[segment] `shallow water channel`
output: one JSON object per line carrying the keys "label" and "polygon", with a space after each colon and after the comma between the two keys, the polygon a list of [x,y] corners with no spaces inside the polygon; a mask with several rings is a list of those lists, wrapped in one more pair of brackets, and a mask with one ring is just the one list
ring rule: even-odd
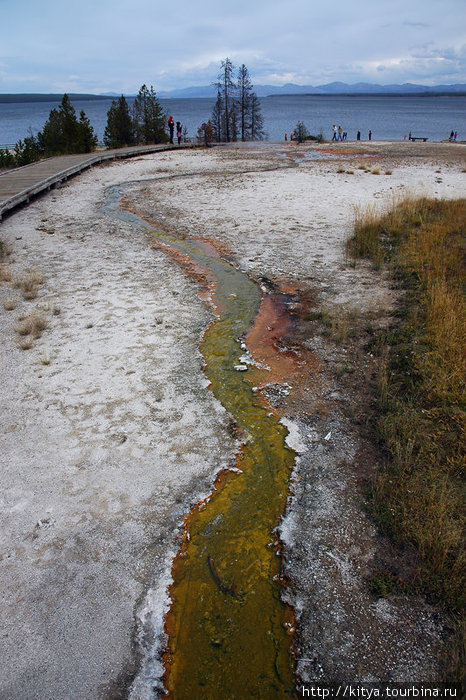
{"label": "shallow water channel", "polygon": [[122,220],[174,250],[190,257],[195,264],[202,267],[215,282],[216,319],[205,332],[200,348],[205,360],[205,372],[214,394],[234,419],[244,442],[237,460],[238,470],[225,473],[218,481],[211,497],[192,511],[186,521],[187,537],[174,565],[174,582],[170,591],[172,602],[166,625],[169,636],[169,649],[166,655],[166,686],[171,697],[178,699],[248,698],[282,698],[294,695],[293,661],[291,651],[290,612],[280,599],[280,559],[275,529],[286,506],[288,482],[295,455],[285,445],[286,430],[279,422],[279,418],[262,405],[241,372],[235,369],[244,353],[239,343],[251,326],[260,306],[261,292],[256,283],[200,241],[188,240],[155,228],[134,214],[118,207],[125,187],[136,183],[108,188],[103,209],[108,216]]}

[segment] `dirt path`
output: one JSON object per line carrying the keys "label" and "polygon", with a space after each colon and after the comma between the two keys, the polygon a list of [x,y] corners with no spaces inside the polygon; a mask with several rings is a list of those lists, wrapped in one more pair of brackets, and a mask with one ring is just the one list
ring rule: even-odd
{"label": "dirt path", "polygon": [[[36,272],[36,298],[26,300],[10,280],[2,283],[1,333],[3,394],[1,440],[3,497],[1,582],[4,590],[1,687],[4,698],[44,698],[109,696],[138,672],[131,697],[149,697],[163,670],[153,652],[162,642],[171,562],[179,540],[178,527],[190,506],[209,493],[216,472],[231,465],[238,445],[224,410],[207,390],[197,344],[212,315],[198,296],[199,285],[144,237],[135,236],[128,226],[107,221],[98,210],[105,187],[115,183],[156,177],[158,181],[133,186],[131,198],[140,213],[180,233],[210,240],[267,289],[288,291],[283,305],[295,318],[295,332],[279,342],[304,363],[300,377],[273,383],[263,390],[288,421],[291,442],[299,452],[288,513],[281,532],[288,551],[289,599],[299,612],[298,669],[303,680],[330,678],[424,680],[436,676],[444,632],[436,612],[420,601],[373,600],[365,582],[382,545],[362,508],[363,488],[374,459],[364,435],[365,391],[355,396],[347,369],[352,363],[351,347],[327,341],[312,322],[296,322],[323,305],[334,313],[358,311],[383,324],[395,293],[367,267],[352,268],[344,259],[343,243],[351,228],[352,204],[380,203],[393,193],[420,189],[441,196],[459,196],[464,188],[464,148],[425,150],[422,145],[397,144],[350,157],[349,150],[321,160],[307,160],[303,150],[273,146],[151,156],[90,171],[2,222],[1,236],[7,250],[3,277],[14,279],[29,269]],[[19,348],[18,316],[44,315],[47,326],[27,350]],[[355,365],[364,385],[372,375],[372,358],[366,357]],[[296,167],[241,175],[241,171],[277,167],[284,163]],[[382,174],[359,170],[357,164],[370,161]],[[165,176],[203,172],[177,181]]]}

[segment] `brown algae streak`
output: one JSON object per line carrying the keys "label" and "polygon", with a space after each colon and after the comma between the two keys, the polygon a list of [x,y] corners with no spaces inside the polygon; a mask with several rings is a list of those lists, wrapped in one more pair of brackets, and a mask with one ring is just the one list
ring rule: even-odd
{"label": "brown algae streak", "polygon": [[205,372],[215,396],[233,417],[245,440],[237,465],[240,470],[220,480],[211,498],[193,510],[188,519],[188,537],[174,565],[174,582],[170,591],[172,605],[167,620],[169,647],[166,657],[166,686],[172,699],[208,700],[225,697],[233,699],[266,698],[282,698],[294,696],[294,679],[289,626],[290,611],[280,599],[280,580],[281,559],[278,555],[275,529],[286,506],[288,482],[295,455],[285,445],[286,430],[275,415],[262,406],[241,372],[235,370],[242,352],[237,339],[244,336],[251,326],[259,308],[260,294],[258,286],[246,275],[221,258],[209,256],[205,246],[152,228],[135,215],[116,208],[121,195],[120,188],[109,188],[104,208],[107,213],[130,222],[162,242],[191,257],[214,275],[216,282],[216,302],[221,315],[207,328],[200,348],[205,360]]}

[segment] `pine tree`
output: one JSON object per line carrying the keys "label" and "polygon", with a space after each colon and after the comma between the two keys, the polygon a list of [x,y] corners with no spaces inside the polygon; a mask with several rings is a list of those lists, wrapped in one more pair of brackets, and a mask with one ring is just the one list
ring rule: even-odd
{"label": "pine tree", "polygon": [[107,148],[117,148],[128,145],[133,145],[135,141],[133,129],[133,123],[130,114],[128,104],[123,94],[118,100],[113,100],[111,105],[107,113],[107,123],[104,134],[104,143]]}
{"label": "pine tree", "polygon": [[230,142],[232,139],[232,132],[236,127],[235,121],[231,119],[235,117],[234,103],[236,87],[233,81],[233,77],[234,65],[228,57],[221,62],[221,70],[218,76],[218,80],[215,84],[221,96],[222,102],[222,141]]}
{"label": "pine tree", "polygon": [[250,136],[251,140],[262,140],[265,138],[264,123],[260,101],[255,92],[252,92],[250,98],[250,103],[249,107],[250,111]]}
{"label": "pine tree", "polygon": [[252,85],[248,70],[244,64],[242,64],[238,71],[238,94],[239,116],[239,128],[241,139],[243,142],[247,140],[250,133],[251,124],[250,119],[251,115],[250,113],[252,90]]}
{"label": "pine tree", "polygon": [[243,64],[239,67],[236,86],[233,82],[232,78],[234,66],[227,57],[221,64],[221,71],[215,84],[217,88],[217,99],[211,117],[211,121],[218,141],[259,140],[265,138],[264,125],[260,102],[253,88],[247,67]]}
{"label": "pine tree", "polygon": [[296,126],[294,132],[294,138],[300,143],[301,143],[310,138],[310,134],[305,124],[301,121],[299,121]]}
{"label": "pine tree", "polygon": [[66,144],[63,132],[63,125],[57,108],[50,111],[49,117],[44,126],[37,136],[41,150],[42,150],[47,157],[54,154],[65,153]]}
{"label": "pine tree", "polygon": [[10,165],[18,167],[40,160],[43,154],[37,139],[31,132],[30,135],[24,138],[24,141],[20,140],[15,144],[13,161]]}
{"label": "pine tree", "polygon": [[213,127],[215,138],[217,142],[223,142],[223,103],[221,95],[220,90],[218,90],[217,95],[217,99],[212,112],[211,122]]}
{"label": "pine tree", "polygon": [[76,112],[69,99],[68,95],[64,94],[58,109],[52,109],[42,131],[38,133],[37,140],[40,151],[46,156],[73,153],[87,152],[95,148],[97,141],[94,131],[83,110],[81,114],[79,123],[76,117]]}
{"label": "pine tree", "polygon": [[164,143],[169,140],[165,131],[165,115],[160,104],[156,98],[156,94],[151,84],[150,91],[144,83],[140,89],[133,105],[133,127],[136,138],[136,142],[145,144],[156,143]]}
{"label": "pine tree", "polygon": [[97,145],[97,137],[84,110],[80,110],[80,119],[78,125],[77,135],[76,152],[81,153],[88,153],[94,150]]}
{"label": "pine tree", "polygon": [[231,104],[229,116],[229,126],[230,140],[235,142],[238,141],[239,132],[238,127],[239,118],[238,120],[239,110],[239,105],[238,100],[234,99]]}

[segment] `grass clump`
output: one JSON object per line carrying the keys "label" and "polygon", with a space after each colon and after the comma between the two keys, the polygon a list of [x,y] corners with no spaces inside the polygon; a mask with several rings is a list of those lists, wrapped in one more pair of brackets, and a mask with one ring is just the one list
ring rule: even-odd
{"label": "grass clump", "polygon": [[2,304],[5,310],[8,311],[15,309],[17,303],[15,298],[10,295],[11,296],[3,297],[2,300]]}
{"label": "grass clump", "polygon": [[349,337],[353,336],[357,325],[358,317],[357,310],[351,307],[346,306],[342,306],[335,310],[324,307],[317,311],[311,312],[306,316],[306,320],[311,321],[320,321],[323,326],[323,330],[324,334],[338,344],[346,342]]}
{"label": "grass clump", "polygon": [[350,256],[354,258],[367,258],[371,259],[376,267],[380,267],[384,258],[384,254],[381,237],[381,219],[379,210],[374,206],[370,206],[363,208],[356,205],[353,209],[355,219],[353,236],[347,241],[347,250]]}
{"label": "grass clump", "polygon": [[13,283],[13,287],[20,289],[25,300],[30,300],[37,297],[37,289],[44,281],[43,276],[40,272],[33,271],[27,271],[17,276]]}
{"label": "grass clump", "polygon": [[400,544],[415,544],[420,561],[417,579],[418,588],[461,618],[464,614],[466,574],[464,544],[464,478],[466,343],[466,323],[464,251],[466,228],[466,199],[446,201],[422,198],[402,200],[388,212],[377,217],[372,210],[360,215],[349,247],[353,254],[389,263],[393,276],[405,291],[396,326],[386,335],[380,348],[379,405],[378,435],[387,456],[385,467],[375,481],[371,494],[371,511]]}
{"label": "grass clump", "polygon": [[21,319],[15,327],[15,330],[17,334],[24,337],[29,335],[33,340],[40,337],[49,324],[47,318],[42,314],[36,312],[28,315]]}

